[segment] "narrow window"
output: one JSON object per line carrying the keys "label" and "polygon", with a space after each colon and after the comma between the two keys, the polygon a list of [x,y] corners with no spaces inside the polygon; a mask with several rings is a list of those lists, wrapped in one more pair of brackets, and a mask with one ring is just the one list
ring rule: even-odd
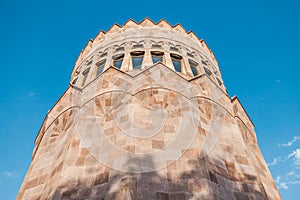
{"label": "narrow window", "polygon": [[124,54],[119,54],[114,56],[113,57],[113,66],[119,69],[121,68],[124,57]]}
{"label": "narrow window", "polygon": [[83,74],[83,77],[81,86],[84,86],[87,79],[87,78],[90,68],[89,68],[85,70],[84,70],[82,74]]}
{"label": "narrow window", "polygon": [[162,46],[157,44],[153,44],[152,47],[152,49],[161,49],[162,47]]}
{"label": "narrow window", "polygon": [[97,72],[96,76],[97,76],[103,72],[106,61],[107,60],[102,60],[96,63],[97,68]]}
{"label": "narrow window", "polygon": [[144,55],[144,51],[134,51],[136,52],[131,52],[132,64],[133,69],[141,69]]}
{"label": "narrow window", "polygon": [[151,53],[153,64],[157,63],[158,62],[163,62],[163,57],[164,53],[159,51],[152,51]]}
{"label": "narrow window", "polygon": [[[91,65],[93,62],[93,60],[89,60],[91,61],[87,61],[87,66]],[[91,59],[92,59],[92,58],[91,57]]]}
{"label": "narrow window", "polygon": [[75,85],[78,79],[78,77],[76,77],[72,82],[73,85]]}
{"label": "narrow window", "polygon": [[123,51],[124,51],[124,47],[119,47],[115,49],[116,52]]}
{"label": "narrow window", "polygon": [[179,49],[175,47],[170,47],[170,50],[173,51],[179,52]]}
{"label": "narrow window", "polygon": [[207,62],[203,61],[202,59],[201,62],[201,63],[206,66],[207,66]]}
{"label": "narrow window", "polygon": [[133,45],[133,47],[134,49],[139,48],[144,48],[143,44],[137,44]]}
{"label": "narrow window", "polygon": [[76,70],[75,72],[75,76],[78,76],[76,75],[80,74],[80,70]]}
{"label": "narrow window", "polygon": [[204,67],[204,69],[207,75],[211,76],[212,74],[212,73],[208,68]]}
{"label": "narrow window", "polygon": [[103,53],[100,55],[100,58],[102,58],[106,56],[107,56],[107,52]]}
{"label": "narrow window", "polygon": [[187,52],[187,55],[190,57],[194,58],[194,55],[191,53]]}
{"label": "narrow window", "polygon": [[191,70],[193,74],[193,76],[195,76],[199,75],[198,67],[198,63],[194,61],[190,60],[189,61],[189,65],[190,63]]}
{"label": "narrow window", "polygon": [[172,61],[172,62],[176,72],[181,72],[182,64],[182,57],[176,54],[172,54],[172,53],[170,54]]}
{"label": "narrow window", "polygon": [[223,85],[222,84],[222,83],[219,78],[216,78],[218,82],[219,86]]}

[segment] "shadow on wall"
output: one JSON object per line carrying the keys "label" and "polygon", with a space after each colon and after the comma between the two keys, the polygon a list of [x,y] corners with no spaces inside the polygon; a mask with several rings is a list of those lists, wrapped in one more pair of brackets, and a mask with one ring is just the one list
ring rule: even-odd
{"label": "shadow on wall", "polygon": [[[234,165],[226,164],[227,170],[216,166],[220,161],[207,157],[202,159],[188,161],[188,169],[184,173],[178,174],[177,168],[178,162],[174,162],[164,169],[157,171],[145,173],[128,173],[114,170],[107,168],[104,173],[97,176],[92,184],[87,184],[85,180],[77,180],[77,184],[58,188],[54,193],[51,199],[57,200],[64,199],[87,199],[102,200],[113,199],[122,200],[145,199],[171,200],[198,199],[239,199],[243,200],[248,199],[268,199],[260,182],[256,176],[252,176],[236,173]],[[131,167],[130,171],[139,171],[143,160],[147,159],[153,165],[152,157],[146,155],[143,159],[131,158],[127,159]]]}

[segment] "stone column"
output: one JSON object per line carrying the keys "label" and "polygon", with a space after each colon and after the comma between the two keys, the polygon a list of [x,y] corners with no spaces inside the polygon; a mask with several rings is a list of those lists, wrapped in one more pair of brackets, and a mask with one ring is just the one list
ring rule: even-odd
{"label": "stone column", "polygon": [[95,55],[92,60],[92,65],[91,63],[90,68],[86,82],[87,84],[87,82],[91,82],[96,76],[97,66],[96,67],[96,62],[97,58],[96,60]]}
{"label": "stone column", "polygon": [[131,60],[130,60],[131,58],[130,53],[131,47],[130,43],[126,43],[125,48],[124,54],[124,58],[122,63],[121,70],[126,72],[127,71],[132,70]]}
{"label": "stone column", "polygon": [[163,46],[162,44],[164,50],[165,64],[166,66],[173,70],[175,70],[175,69],[174,67],[170,56],[169,45],[164,43]]}
{"label": "stone column", "polygon": [[143,60],[142,69],[147,69],[145,68],[149,67],[153,65],[153,63],[151,55],[150,49],[145,49],[144,59]]}
{"label": "stone column", "polygon": [[189,66],[190,66],[186,55],[186,51],[183,49],[181,49],[182,55],[181,54],[182,58],[182,62],[181,73],[186,74],[188,73],[186,72],[190,72],[191,74],[191,70]]}
{"label": "stone column", "polygon": [[104,67],[104,71],[105,70],[111,66],[112,66],[112,61],[113,51],[113,47],[110,47],[108,50],[106,58],[106,62]]}

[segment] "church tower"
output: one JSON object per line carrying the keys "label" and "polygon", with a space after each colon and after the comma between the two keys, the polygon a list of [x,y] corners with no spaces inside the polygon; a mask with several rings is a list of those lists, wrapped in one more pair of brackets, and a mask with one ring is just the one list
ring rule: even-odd
{"label": "church tower", "polygon": [[177,200],[193,199],[282,199],[259,148],[253,124],[237,97],[229,97],[223,82],[220,69],[213,53],[203,40],[198,39],[192,31],[188,32],[179,24],[172,26],[164,20],[155,23],[147,18],[139,23],[129,19],[123,26],[113,25],[107,32],[101,31],[94,39],[89,41],[76,60],[68,88],[47,114],[35,141],[31,164],[16,199],[22,200],[49,199],[116,199],[120,200],[149,199]]}

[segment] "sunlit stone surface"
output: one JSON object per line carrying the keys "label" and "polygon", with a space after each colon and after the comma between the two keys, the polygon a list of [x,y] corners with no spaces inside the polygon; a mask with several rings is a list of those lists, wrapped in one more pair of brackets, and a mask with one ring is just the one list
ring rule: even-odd
{"label": "sunlit stone surface", "polygon": [[49,112],[37,136],[31,164],[16,199],[118,199],[122,200],[139,199],[168,199],[172,200],[195,199],[281,199],[269,170],[259,149],[253,125],[238,99],[229,97],[224,86],[217,61],[203,40],[199,40],[193,32],[186,32],[180,25],[172,26],[163,20],[155,24],[148,18],[139,23],[130,20],[121,27],[115,24],[107,33],[101,31],[94,40],[89,42],[79,56],[75,64],[69,87]]}

